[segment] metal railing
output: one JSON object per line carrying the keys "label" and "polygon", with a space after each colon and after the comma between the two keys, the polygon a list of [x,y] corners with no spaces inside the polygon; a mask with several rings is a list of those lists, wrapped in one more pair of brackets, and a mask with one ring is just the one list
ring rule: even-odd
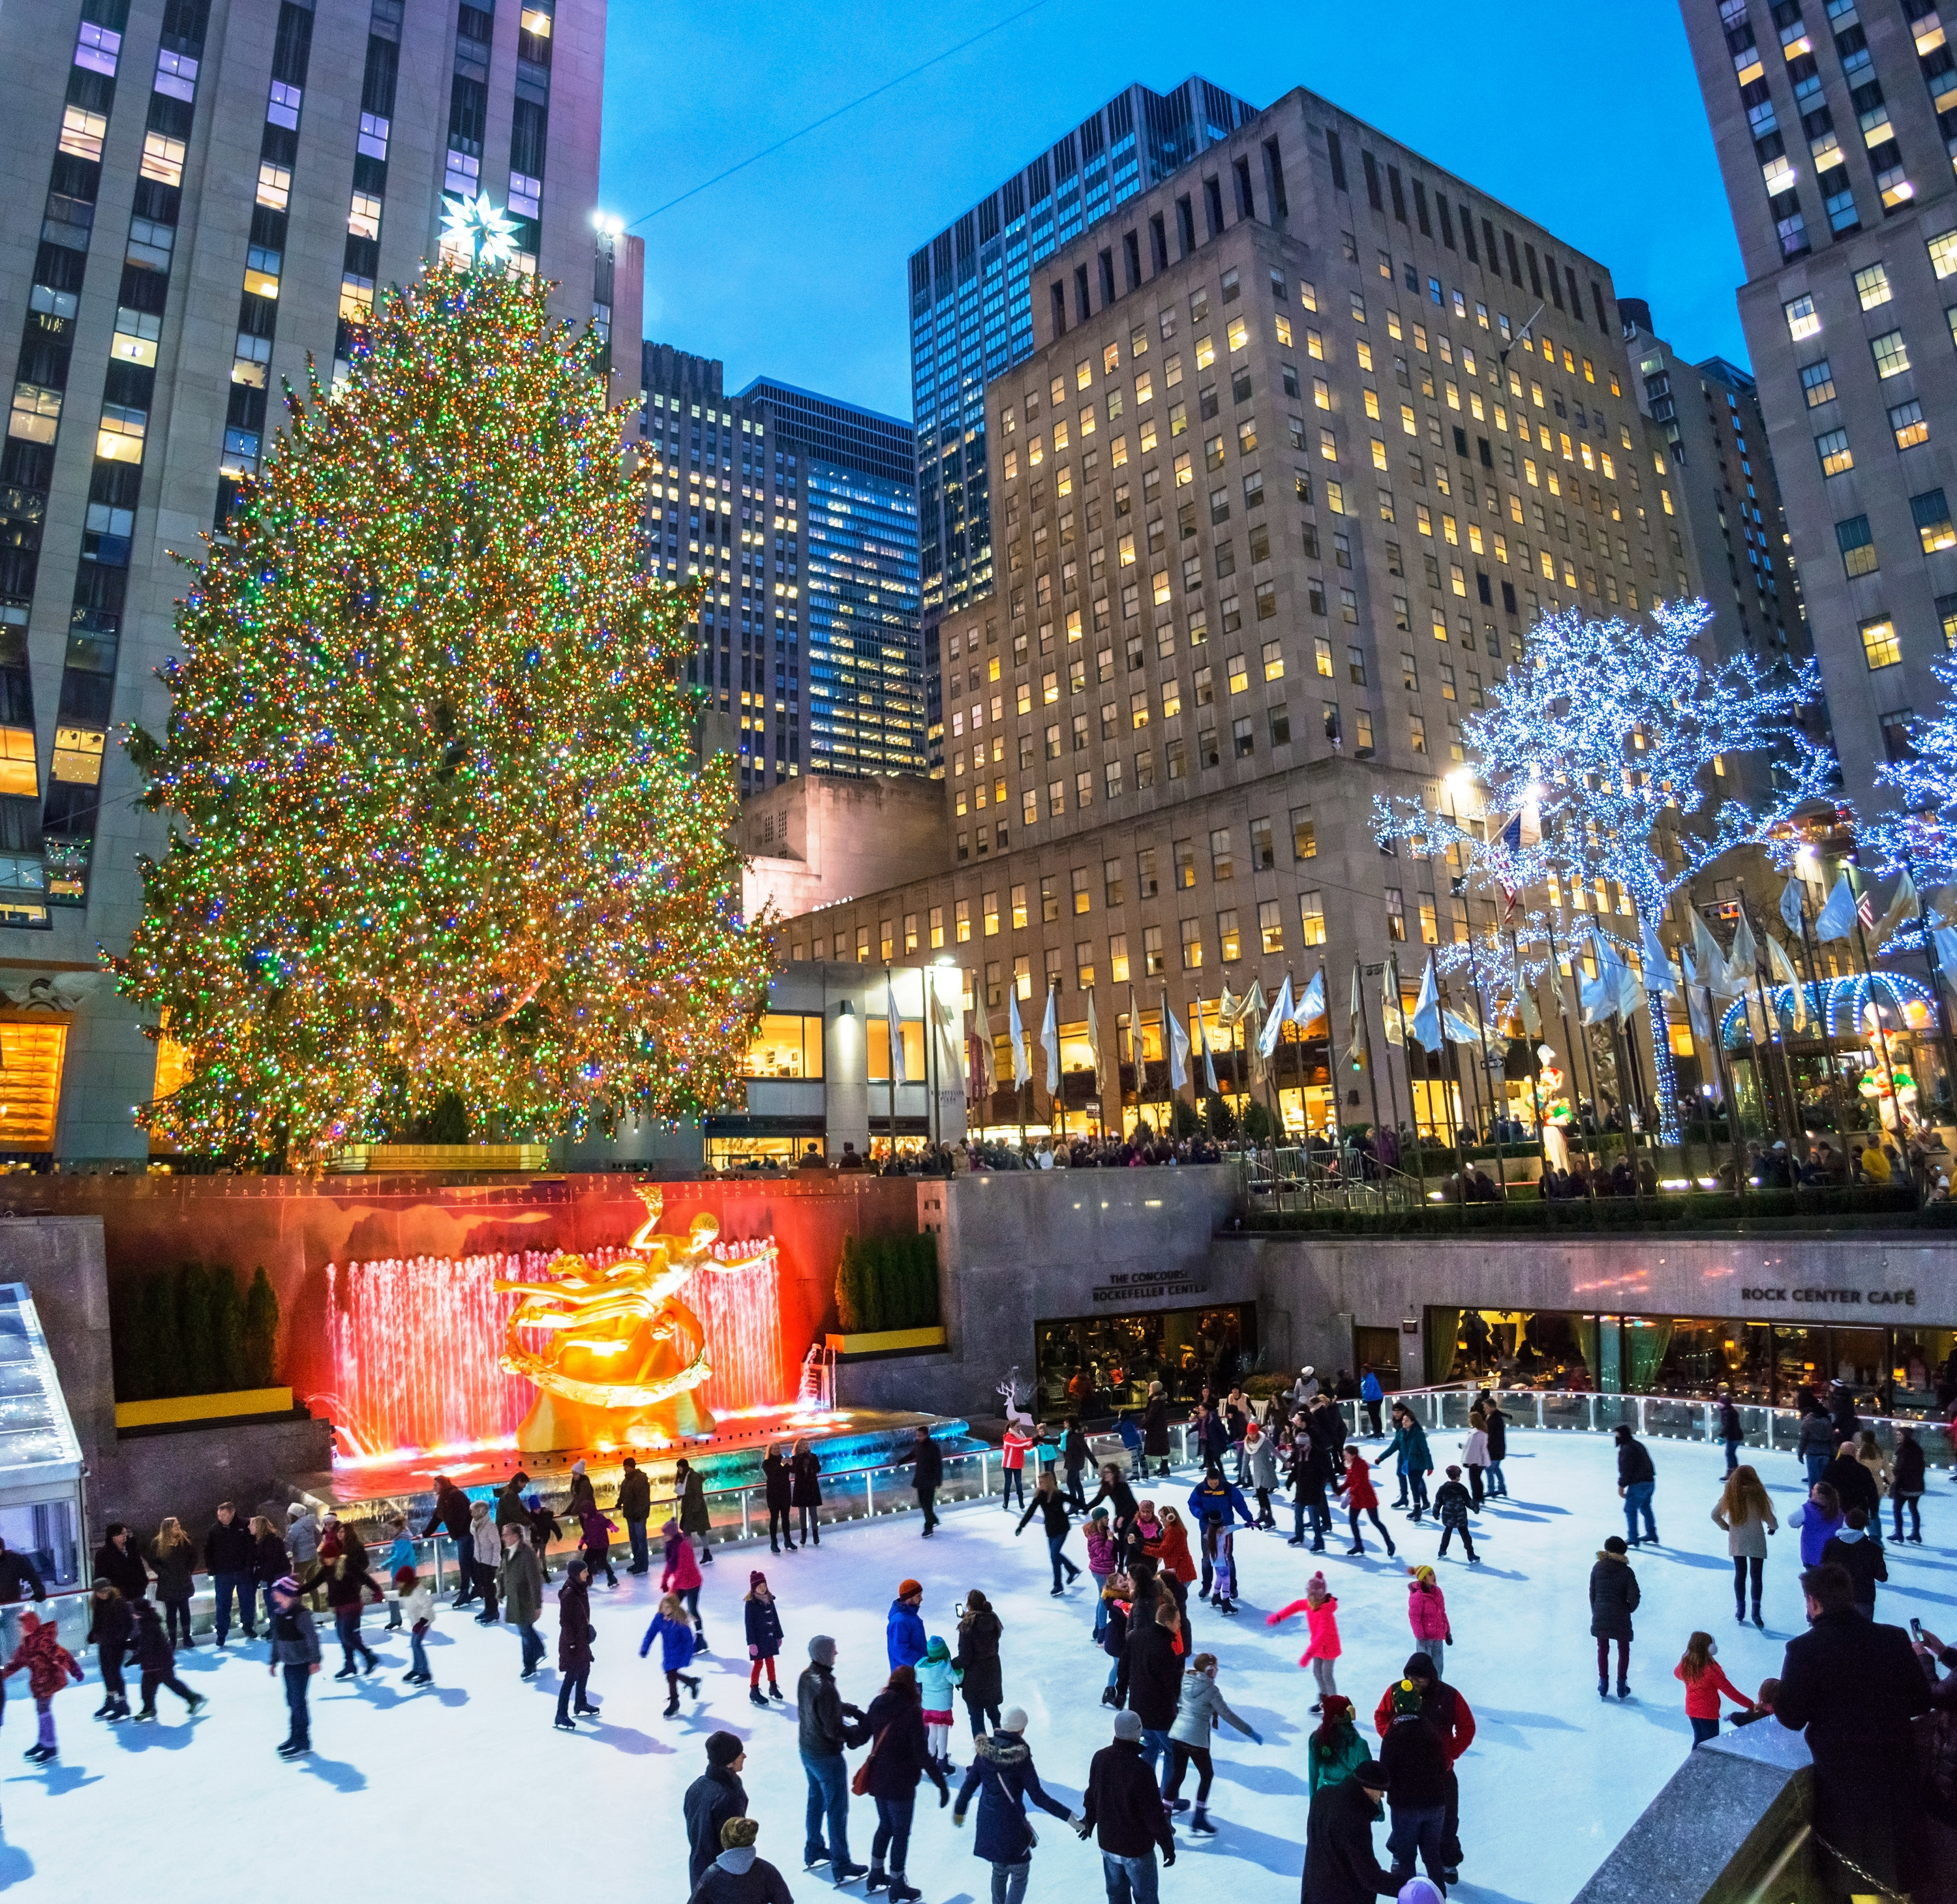
{"label": "metal railing", "polygon": [[[1696,1396],[1491,1389],[1512,1428],[1609,1433],[1621,1423],[1630,1425],[1638,1435],[1717,1444],[1718,1403]],[[1469,1412],[1481,1388],[1469,1385],[1396,1391],[1382,1406],[1383,1416],[1393,1403],[1408,1406],[1424,1428],[1467,1431]],[[1895,1429],[1905,1427],[1914,1434],[1930,1467],[1957,1466],[1957,1438],[1950,1424],[1940,1421],[1858,1415],[1858,1422],[1873,1429],[1886,1453],[1894,1453]],[[1801,1415],[1794,1410],[1744,1403],[1736,1404],[1747,1447],[1792,1456],[1797,1444]],[[1360,1403],[1342,1403],[1355,1437],[1365,1426]]]}

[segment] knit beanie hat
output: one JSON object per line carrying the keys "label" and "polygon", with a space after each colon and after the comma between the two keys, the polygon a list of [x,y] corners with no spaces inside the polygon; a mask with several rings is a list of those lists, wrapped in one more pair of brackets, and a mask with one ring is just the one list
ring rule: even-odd
{"label": "knit beanie hat", "polygon": [[1423,1877],[1417,1877],[1410,1880],[1398,1893],[1396,1904],[1443,1904],[1443,1895],[1431,1880]]}
{"label": "knit beanie hat", "polygon": [[1421,1694],[1410,1679],[1402,1679],[1391,1691],[1392,1709],[1396,1716],[1419,1713],[1422,1709]]}
{"label": "knit beanie hat", "polygon": [[914,1579],[906,1578],[899,1583],[897,1591],[897,1599],[903,1599],[915,1596],[921,1596],[922,1590],[921,1583]]}
{"label": "knit beanie hat", "polygon": [[940,1636],[933,1636],[929,1639],[924,1658],[929,1662],[939,1663],[946,1661],[950,1657],[946,1641]]}
{"label": "knit beanie hat", "polygon": [[1131,1709],[1124,1709],[1117,1713],[1114,1722],[1114,1736],[1118,1740],[1133,1742],[1140,1741],[1143,1728],[1139,1716]]}
{"label": "knit beanie hat", "polygon": [[1029,1722],[1028,1716],[1023,1709],[1016,1706],[1006,1709],[1001,1718],[1000,1730],[1014,1734],[1023,1733]]}
{"label": "knit beanie hat", "polygon": [[1421,1565],[1409,1569],[1410,1572],[1415,1580],[1423,1586],[1435,1585],[1437,1577],[1434,1569],[1431,1566]]}
{"label": "knit beanie hat", "polygon": [[706,1753],[710,1765],[723,1768],[732,1765],[743,1753],[743,1742],[737,1735],[724,1730],[719,1730],[710,1735],[706,1742]]}
{"label": "knit beanie hat", "polygon": [[833,1665],[836,1654],[836,1641],[830,1636],[818,1634],[808,1642],[808,1655],[813,1662],[824,1665]]}
{"label": "knit beanie hat", "polygon": [[752,1570],[750,1576],[750,1583],[751,1589],[766,1584],[766,1575],[759,1570]]}
{"label": "knit beanie hat", "polygon": [[758,1822],[751,1817],[742,1816],[726,1819],[721,1826],[720,1839],[723,1849],[738,1849],[751,1848],[755,1844],[758,1833]]}

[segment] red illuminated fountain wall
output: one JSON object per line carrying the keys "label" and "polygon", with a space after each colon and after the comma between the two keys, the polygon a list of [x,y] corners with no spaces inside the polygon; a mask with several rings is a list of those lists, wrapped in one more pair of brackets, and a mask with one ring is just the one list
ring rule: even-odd
{"label": "red illuminated fountain wall", "polygon": [[[341,1455],[357,1456],[510,1441],[536,1396],[535,1387],[500,1367],[507,1320],[520,1296],[495,1290],[498,1280],[539,1280],[555,1252],[535,1251],[461,1257],[390,1257],[327,1265],[332,1392],[313,1398],[331,1410]],[[719,1416],[762,1409],[792,1394],[783,1374],[777,1258],[771,1248],[761,1262],[743,1270],[694,1276],[678,1297],[701,1320],[713,1371],[700,1393],[706,1408]],[[602,1247],[583,1252],[595,1268],[605,1267],[624,1252]],[[721,1245],[716,1253],[745,1256],[754,1245]]]}

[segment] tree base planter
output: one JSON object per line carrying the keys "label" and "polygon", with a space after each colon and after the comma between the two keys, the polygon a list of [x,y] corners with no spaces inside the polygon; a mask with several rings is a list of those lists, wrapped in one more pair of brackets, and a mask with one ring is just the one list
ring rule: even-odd
{"label": "tree base planter", "polygon": [[827,1334],[825,1344],[840,1362],[858,1362],[898,1356],[948,1352],[947,1332],[941,1325],[927,1327],[846,1334]]}
{"label": "tree base planter", "polygon": [[292,1416],[295,1412],[293,1393],[289,1387],[271,1387],[218,1393],[181,1396],[115,1404],[115,1424],[119,1434]]}
{"label": "tree base planter", "polygon": [[540,1143],[381,1144],[350,1146],[337,1154],[330,1167],[334,1174],[442,1174],[465,1172],[507,1173],[542,1171],[548,1162],[548,1146]]}

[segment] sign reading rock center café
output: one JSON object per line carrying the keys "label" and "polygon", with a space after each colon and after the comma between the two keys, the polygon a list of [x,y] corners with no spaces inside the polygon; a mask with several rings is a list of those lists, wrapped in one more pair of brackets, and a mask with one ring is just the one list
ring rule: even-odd
{"label": "sign reading rock center caf\u00e9", "polygon": [[1893,1289],[1758,1285],[1742,1286],[1740,1295],[1744,1302],[1766,1304],[1796,1303],[1832,1308],[1895,1305],[1915,1308],[1917,1298],[1914,1288]]}

